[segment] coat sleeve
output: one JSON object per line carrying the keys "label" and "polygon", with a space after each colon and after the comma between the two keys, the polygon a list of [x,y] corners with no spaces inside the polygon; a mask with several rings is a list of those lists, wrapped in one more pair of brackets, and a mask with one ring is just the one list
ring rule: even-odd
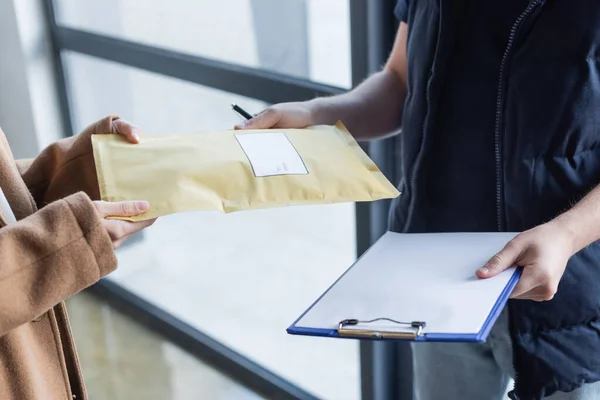
{"label": "coat sleeve", "polygon": [[93,204],[87,195],[80,192],[53,203],[30,216],[0,229],[0,336],[24,323],[31,321],[65,299],[91,285],[116,268],[117,264],[111,241]]}
{"label": "coat sleeve", "polygon": [[81,134],[61,140],[49,146],[34,159],[22,160],[17,160],[17,166],[24,181],[36,202],[37,206],[41,208],[50,203],[80,191],[84,192],[93,200],[99,200],[100,197],[91,141],[92,134],[104,134],[115,133],[112,121],[119,118],[115,116],[109,116],[87,127]]}

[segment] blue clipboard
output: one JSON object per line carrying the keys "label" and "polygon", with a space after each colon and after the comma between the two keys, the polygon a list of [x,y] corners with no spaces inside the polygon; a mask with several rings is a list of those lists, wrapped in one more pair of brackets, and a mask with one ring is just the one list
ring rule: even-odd
{"label": "blue clipboard", "polygon": [[[485,293],[489,308],[484,312],[478,309],[482,322],[478,331],[436,332],[434,328],[426,330],[428,322],[418,318],[402,318],[400,311],[388,326],[399,327],[393,330],[370,327],[365,324],[360,328],[350,330],[341,324],[345,321],[355,323],[364,320],[391,318],[389,308],[386,312],[373,310],[369,315],[353,313],[351,306],[346,307],[348,301],[336,301],[334,292],[348,280],[351,275],[361,268],[364,274],[376,274],[380,272],[375,264],[379,257],[384,265],[386,258],[381,256],[387,248],[391,248],[396,244],[400,244],[406,239],[426,242],[430,239],[435,243],[443,243],[440,247],[444,247],[443,240],[451,238],[453,243],[462,243],[464,248],[457,252],[458,263],[472,247],[481,254],[473,254],[473,265],[481,266],[480,260],[486,261],[504,246],[517,233],[456,233],[434,234],[401,234],[388,232],[349,268],[287,329],[287,334],[365,340],[406,340],[422,342],[430,341],[443,342],[485,342],[491,330],[506,304],[512,291],[518,282],[522,272],[522,268],[512,268],[504,272],[504,277],[490,290]],[[319,313],[315,309],[329,297],[329,309],[327,318],[319,322],[317,317],[311,324],[304,321],[310,313]],[[346,283],[346,288],[337,291],[347,294],[350,283]],[[427,251],[432,252],[437,251],[434,243]],[[365,282],[359,278],[355,277],[355,284]],[[372,298],[377,295],[375,286],[373,293]],[[466,299],[462,304],[472,304]],[[360,305],[360,299],[352,301]],[[473,291],[473,296],[482,292]],[[473,298],[471,302],[477,302],[478,298]],[[470,312],[466,307],[463,314]],[[379,255],[373,256],[373,252],[378,252]],[[473,276],[477,268],[473,267]],[[485,246],[477,246],[485,242]],[[381,277],[382,282],[387,277]],[[459,283],[465,286],[465,281]],[[475,281],[471,287],[475,287]]]}

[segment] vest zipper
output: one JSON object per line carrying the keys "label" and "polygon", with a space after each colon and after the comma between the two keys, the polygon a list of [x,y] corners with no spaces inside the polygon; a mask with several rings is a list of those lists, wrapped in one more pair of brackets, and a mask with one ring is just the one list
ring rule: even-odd
{"label": "vest zipper", "polygon": [[508,43],[506,47],[501,61],[499,77],[495,126],[495,148],[496,170],[496,195],[497,217],[497,227],[498,231],[502,231],[504,227],[503,220],[503,198],[502,189],[503,173],[501,147],[501,122],[504,103],[504,92],[506,84],[506,65],[513,46],[517,31],[523,22],[541,2],[541,0],[532,0],[527,7],[519,16],[512,26],[509,36]]}
{"label": "vest zipper", "polygon": [[[503,201],[503,173],[501,139],[502,124],[501,122],[504,105],[504,94],[506,83],[506,73],[507,63],[513,47],[517,32],[521,25],[538,5],[543,1],[541,0],[532,0],[524,11],[518,17],[511,27],[507,45],[503,54],[500,67],[498,89],[495,125],[495,150],[496,172],[496,196],[497,218],[497,230],[502,232],[504,228],[503,213],[504,206]],[[518,374],[513,355],[513,361],[514,381],[513,390],[509,393],[509,397],[514,400],[520,400],[515,392],[518,378]],[[511,350],[514,355],[514,346],[512,340],[511,331],[508,336]]]}

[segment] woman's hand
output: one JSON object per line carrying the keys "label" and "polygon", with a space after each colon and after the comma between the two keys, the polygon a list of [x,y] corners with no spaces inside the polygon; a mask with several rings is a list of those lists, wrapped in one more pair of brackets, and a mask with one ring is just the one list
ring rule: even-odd
{"label": "woman's hand", "polygon": [[[117,248],[130,236],[135,233],[152,225],[156,219],[134,222],[112,219],[105,219],[108,217],[131,217],[139,215],[143,213],[149,209],[149,204],[144,201],[110,202],[98,201],[93,201],[94,205],[100,216],[104,219],[103,224],[113,243],[113,248]],[[111,133],[121,135],[132,144],[138,144],[140,139],[139,135],[140,131],[138,127],[122,119],[114,119],[112,122]]]}
{"label": "woman's hand", "polygon": [[149,204],[143,201],[110,202],[98,201],[93,201],[94,205],[101,218],[104,219],[103,224],[113,243],[113,248],[117,248],[132,234],[152,225],[156,219],[136,222],[132,222],[120,220],[111,220],[105,218],[108,217],[132,217],[142,214],[149,209]]}

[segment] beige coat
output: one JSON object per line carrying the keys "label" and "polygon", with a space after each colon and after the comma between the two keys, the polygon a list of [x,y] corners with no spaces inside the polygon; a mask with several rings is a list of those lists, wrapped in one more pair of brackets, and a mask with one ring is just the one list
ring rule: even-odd
{"label": "beige coat", "polygon": [[47,400],[83,399],[87,398],[63,300],[89,286],[116,268],[116,260],[110,239],[90,199],[98,199],[98,192],[90,136],[97,133],[113,133],[112,117],[108,117],[88,127],[81,135],[60,141],[50,146],[33,160],[15,161],[4,135],[0,129],[0,185],[18,221],[7,226],[6,215],[0,215],[0,399]]}

